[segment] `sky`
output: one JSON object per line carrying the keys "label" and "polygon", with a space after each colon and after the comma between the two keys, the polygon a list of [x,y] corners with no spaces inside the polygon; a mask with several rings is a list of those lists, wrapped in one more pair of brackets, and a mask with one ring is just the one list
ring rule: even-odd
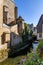
{"label": "sky", "polygon": [[18,6],[18,16],[22,16],[22,17],[25,21],[25,22],[29,24],[33,23],[35,27],[38,23],[39,19],[41,15],[42,13],[43,15],[43,0],[14,0],[14,3],[15,1],[17,8]]}

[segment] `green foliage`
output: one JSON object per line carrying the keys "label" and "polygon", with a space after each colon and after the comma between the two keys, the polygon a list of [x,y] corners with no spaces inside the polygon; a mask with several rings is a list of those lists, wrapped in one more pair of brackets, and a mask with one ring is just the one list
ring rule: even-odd
{"label": "green foliage", "polygon": [[28,53],[27,56],[27,61],[22,65],[41,65],[41,63],[42,59],[40,58],[39,57],[37,53],[36,54],[34,53]]}
{"label": "green foliage", "polygon": [[33,31],[32,30],[28,31],[26,22],[24,25],[24,30],[22,34],[22,38],[24,43],[29,42],[27,41],[32,41],[32,42],[36,40],[36,36],[34,34],[33,36]]}
{"label": "green foliage", "polygon": [[21,60],[24,55],[20,56],[18,56],[14,58],[13,56],[13,58],[9,58],[4,61],[0,63],[0,65],[18,65],[18,64]]}
{"label": "green foliage", "polygon": [[34,41],[33,36],[33,31],[31,29],[30,33],[27,28],[27,24],[25,22],[24,28],[24,32],[23,30],[22,37],[23,43],[29,44],[29,51],[30,53],[30,48],[32,48],[32,42]]}
{"label": "green foliage", "polygon": [[22,38],[24,43],[26,43],[28,40],[28,35],[27,24],[25,22],[24,26],[24,30],[22,34]]}
{"label": "green foliage", "polygon": [[35,53],[31,52],[33,53],[28,53],[27,56],[27,61],[22,65],[43,65],[42,63],[43,61],[43,40],[40,40],[39,43],[37,50],[37,52]]}
{"label": "green foliage", "polygon": [[43,40],[40,40],[39,43],[37,50],[37,52],[39,55],[39,56],[43,58]]}
{"label": "green foliage", "polygon": [[30,30],[30,36],[32,36],[33,32],[34,31]]}

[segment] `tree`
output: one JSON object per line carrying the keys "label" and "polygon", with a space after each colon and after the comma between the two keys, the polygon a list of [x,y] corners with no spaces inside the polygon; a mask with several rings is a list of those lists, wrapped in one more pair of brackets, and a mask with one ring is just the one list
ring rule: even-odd
{"label": "tree", "polygon": [[30,36],[32,36],[33,32],[34,31],[30,30]]}
{"label": "tree", "polygon": [[24,27],[24,29],[22,34],[22,38],[24,43],[27,43],[28,39],[28,35],[27,24],[25,22]]}

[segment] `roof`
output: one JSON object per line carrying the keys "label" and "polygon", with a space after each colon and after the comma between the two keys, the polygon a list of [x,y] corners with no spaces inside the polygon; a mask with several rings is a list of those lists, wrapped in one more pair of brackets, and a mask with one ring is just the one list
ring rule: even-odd
{"label": "roof", "polygon": [[43,24],[43,14],[42,14],[37,25],[38,26],[40,24],[38,23]]}
{"label": "roof", "polygon": [[17,19],[17,20],[21,20],[24,21],[24,20],[20,15]]}
{"label": "roof", "polygon": [[37,27],[37,33],[42,33],[42,29],[43,19],[43,14],[42,14],[39,20]]}

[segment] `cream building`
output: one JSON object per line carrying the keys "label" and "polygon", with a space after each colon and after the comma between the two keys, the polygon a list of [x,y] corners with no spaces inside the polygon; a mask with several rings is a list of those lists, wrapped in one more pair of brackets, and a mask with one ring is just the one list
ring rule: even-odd
{"label": "cream building", "polygon": [[[16,19],[17,19],[17,8],[15,4],[12,0],[0,0],[0,49],[7,48],[7,46],[9,46],[11,41],[12,42],[11,44],[13,43],[13,41],[15,38],[13,39],[14,33],[16,36],[19,36],[19,33],[18,33],[18,24],[16,24]],[[14,41],[14,44],[15,44],[15,42],[17,42],[17,40],[21,40],[22,41],[20,38],[16,38],[17,39],[16,41]],[[12,36],[12,37],[11,37]],[[13,40],[12,40],[13,39]],[[12,40],[12,41],[11,40]]]}

